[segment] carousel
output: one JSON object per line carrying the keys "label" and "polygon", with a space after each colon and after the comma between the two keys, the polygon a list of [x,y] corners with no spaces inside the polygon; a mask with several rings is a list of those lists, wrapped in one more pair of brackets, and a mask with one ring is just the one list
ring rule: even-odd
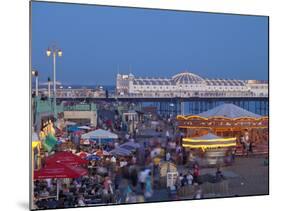
{"label": "carousel", "polygon": [[225,138],[217,136],[211,133],[198,137],[190,138],[183,138],[183,142],[182,146],[189,151],[189,161],[192,163],[197,163],[201,166],[219,165],[230,164],[231,164],[232,160],[232,156],[231,158],[232,153],[236,146],[236,139],[235,137],[229,138]]}
{"label": "carousel", "polygon": [[188,116],[178,115],[177,118],[178,126],[186,135],[186,137],[196,137],[204,135],[208,133],[212,133],[218,136],[226,138],[227,137],[236,137],[239,141],[242,136],[256,144],[268,144],[268,116],[262,116],[248,111],[237,106],[233,104],[223,104],[212,109],[197,115],[186,115]]}
{"label": "carousel", "polygon": [[249,144],[250,143],[256,147],[263,146],[268,146],[268,116],[261,116],[241,108],[233,104],[222,104],[212,109],[196,115],[189,115],[185,116],[181,115],[177,116],[178,127],[185,135],[182,141],[182,146],[187,149],[190,153],[189,159],[194,161],[197,158],[202,159],[204,164],[221,164],[225,162],[236,149],[240,147],[243,142]]}

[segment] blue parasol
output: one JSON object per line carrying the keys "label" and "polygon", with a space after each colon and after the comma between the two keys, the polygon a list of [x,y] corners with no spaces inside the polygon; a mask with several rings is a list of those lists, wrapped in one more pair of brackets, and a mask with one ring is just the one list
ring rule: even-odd
{"label": "blue parasol", "polygon": [[92,155],[87,156],[86,159],[86,160],[93,161],[98,161],[102,159],[99,157],[99,156],[91,154]]}

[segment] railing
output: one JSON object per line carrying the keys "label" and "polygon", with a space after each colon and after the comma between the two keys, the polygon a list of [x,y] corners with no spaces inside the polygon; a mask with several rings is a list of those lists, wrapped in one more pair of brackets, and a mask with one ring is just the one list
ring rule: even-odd
{"label": "railing", "polygon": [[[54,111],[53,106],[54,108],[53,101],[52,103],[51,99],[45,100],[41,100],[38,98],[37,97],[34,101],[35,109],[36,109],[36,113],[49,113]],[[56,106],[57,112],[63,112],[63,105],[61,104]]]}
{"label": "railing", "polygon": [[96,110],[96,105],[94,104],[77,104],[75,105],[70,105],[64,106],[64,111],[96,111],[97,109]]}
{"label": "railing", "polygon": [[[220,91],[216,92],[212,91],[208,91],[178,92],[148,92],[138,93],[122,94],[124,95],[109,93],[107,97],[104,91],[96,91],[89,89],[73,89],[69,90],[58,90],[56,97],[59,99],[91,98],[95,99],[95,98],[99,99],[112,98],[120,99],[129,98],[166,98],[208,98],[237,98],[241,97],[254,98],[268,98],[268,93],[266,92],[258,94],[248,91],[235,92],[231,91]],[[45,93],[42,89],[41,93]],[[52,98],[52,93],[51,96]]]}
{"label": "railing", "polygon": [[[57,112],[60,113],[64,111],[96,111],[97,109],[95,104],[91,103],[92,104],[84,104],[66,105],[60,104],[56,106]],[[54,106],[52,101],[50,100],[52,99],[44,100],[40,100],[39,98],[35,98],[34,101],[35,109],[36,113],[50,113],[54,111],[53,106]]]}

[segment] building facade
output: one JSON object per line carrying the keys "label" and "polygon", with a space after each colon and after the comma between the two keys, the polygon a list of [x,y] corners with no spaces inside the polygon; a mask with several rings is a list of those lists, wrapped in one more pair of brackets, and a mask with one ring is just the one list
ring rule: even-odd
{"label": "building facade", "polygon": [[147,78],[136,77],[132,74],[127,75],[117,74],[116,83],[116,94],[120,96],[128,96],[167,97],[238,97],[244,96],[255,97],[268,97],[268,81],[252,80],[245,80],[223,79],[209,79],[201,77],[193,73],[189,72],[183,72],[178,74],[177,74],[170,78]]}
{"label": "building facade", "polygon": [[64,108],[64,113],[63,111],[64,116],[64,120],[66,120],[78,123],[83,125],[84,124],[89,125],[95,127],[97,126],[97,109],[95,104],[76,104],[78,105],[66,106]]}

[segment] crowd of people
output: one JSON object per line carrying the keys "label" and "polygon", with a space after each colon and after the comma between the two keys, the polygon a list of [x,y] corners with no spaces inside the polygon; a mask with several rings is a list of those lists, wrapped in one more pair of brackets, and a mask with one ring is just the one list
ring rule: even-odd
{"label": "crowd of people", "polygon": [[[80,140],[80,136],[72,133],[68,134],[68,141],[70,144],[63,148],[64,143],[56,150],[68,150],[78,155],[82,153],[99,155],[93,159],[89,159],[88,164],[84,167],[88,169],[88,174],[79,178],[69,179],[54,179],[36,180],[34,183],[34,204],[39,208],[61,208],[66,207],[89,206],[97,204],[108,204],[131,203],[150,201],[154,201],[155,191],[163,190],[170,194],[173,188],[177,191],[183,187],[196,186],[196,190],[193,198],[198,199],[203,197],[200,178],[200,169],[198,163],[188,161],[189,152],[182,147],[182,139],[184,134],[176,130],[175,121],[168,117],[156,117],[153,121],[158,123],[151,125],[151,119],[142,120],[134,129],[134,133],[129,134],[123,127],[120,127],[121,122],[121,118],[114,118],[115,112],[112,119],[105,116],[100,116],[99,119],[98,127],[117,133],[119,138],[113,142],[99,143],[95,142],[91,142],[86,145],[76,139]],[[179,173],[175,182],[174,187],[167,188],[166,181],[161,174],[161,165],[164,163],[172,163],[177,166],[183,166],[187,171],[178,169]],[[108,153],[125,142],[138,143],[140,147],[132,151],[131,155],[123,156]],[[148,135],[150,130],[154,133],[149,137],[143,138],[142,134]]]}

